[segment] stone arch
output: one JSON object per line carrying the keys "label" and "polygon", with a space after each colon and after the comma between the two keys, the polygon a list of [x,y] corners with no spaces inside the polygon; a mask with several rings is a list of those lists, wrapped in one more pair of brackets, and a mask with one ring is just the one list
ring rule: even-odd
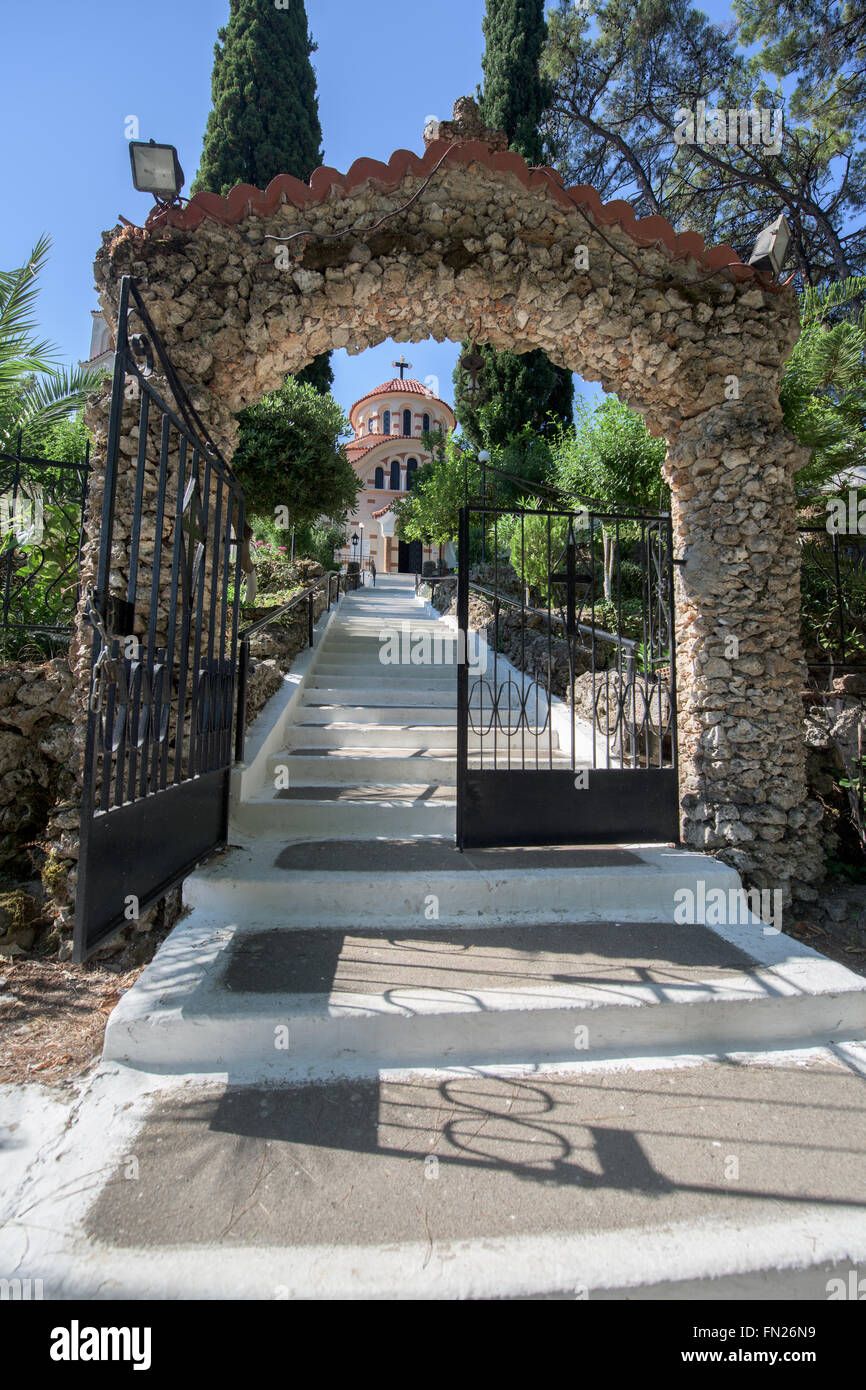
{"label": "stone arch", "polygon": [[[155,213],[144,230],[127,226],[105,235],[95,268],[103,312],[113,319],[122,275],[133,275],[167,349],[213,439],[230,459],[238,433],[233,415],[319,355],[337,347],[356,353],[390,338],[403,342],[468,338],[521,352],[541,348],[552,361],[615,393],[644,416],[651,431],[669,441],[664,473],[671,489],[677,555],[677,622],[683,840],[721,854],[757,882],[773,886],[809,876],[814,853],[803,830],[816,818],[806,792],[800,722],[799,570],[791,478],[804,453],[782,426],[777,386],[799,329],[794,296],[741,262],[730,247],[706,248],[697,233],[676,234],[662,217],[638,218],[625,202],[603,203],[590,187],[566,188],[554,170],[530,168],[498,138],[467,138],[452,124],[431,139],[423,156],[398,150],[386,164],[359,159],[345,176],[323,167],[306,184],[281,175],[263,191],[240,185],[225,198],[199,192],[186,208]],[[93,402],[89,421],[104,446],[108,400]],[[95,534],[89,535],[84,565],[94,562]],[[133,441],[121,444],[132,465]]]}

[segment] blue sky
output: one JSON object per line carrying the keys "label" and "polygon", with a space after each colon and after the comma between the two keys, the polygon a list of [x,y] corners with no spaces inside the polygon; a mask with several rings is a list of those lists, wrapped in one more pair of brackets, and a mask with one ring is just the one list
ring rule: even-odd
{"label": "blue sky", "polygon": [[[103,231],[116,225],[119,213],[140,224],[151,207],[149,198],[132,188],[124,120],[138,116],[141,138],[175,143],[186,175],[186,194],[196,173],[208,111],[214,40],[229,14],[228,0],[151,0],[137,7],[112,0],[44,0],[6,5],[2,22],[5,58],[0,95],[0,160],[6,215],[0,219],[0,267],[20,266],[40,234],[48,231],[54,243],[39,302],[40,332],[56,343],[64,361],[86,357],[90,341],[90,309],[97,307],[91,267]],[[434,6],[417,0],[397,6],[390,0],[306,0],[310,26],[319,48],[315,56],[326,163],[343,171],[360,155],[386,159],[395,148],[423,149],[421,131],[428,115],[448,118],[455,96],[473,92],[481,77],[483,0],[438,0]],[[390,363],[403,349],[387,342],[356,358],[334,353],[335,393],[344,406],[393,374]],[[415,376],[437,375],[445,398],[452,399],[451,375],[457,347],[431,342],[404,346]],[[397,20],[404,62],[382,64],[382,34],[393,36]],[[729,17],[728,5],[710,0],[702,8],[717,21]]]}

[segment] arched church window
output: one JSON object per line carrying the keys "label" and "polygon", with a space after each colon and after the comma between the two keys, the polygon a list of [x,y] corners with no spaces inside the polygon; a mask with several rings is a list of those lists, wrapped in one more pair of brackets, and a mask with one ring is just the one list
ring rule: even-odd
{"label": "arched church window", "polygon": [[374,485],[376,489],[384,489],[384,468],[380,466],[375,469],[375,478]]}
{"label": "arched church window", "polygon": [[391,462],[390,477],[390,489],[396,491],[400,490],[400,463],[398,459]]}
{"label": "arched church window", "polygon": [[403,429],[402,431],[404,436],[411,436],[412,432],[412,413],[410,409],[404,409],[403,414]]}
{"label": "arched church window", "polygon": [[415,476],[418,466],[418,461],[414,457],[407,460],[406,485],[406,491],[411,490],[415,482]]}
{"label": "arched church window", "polygon": [[425,433],[430,431],[430,415],[427,413],[425,413],[422,418],[422,429]]}
{"label": "arched church window", "polygon": [[368,419],[368,433],[373,433],[374,424],[372,416]]}
{"label": "arched church window", "polygon": [[385,410],[383,418],[383,434],[390,434],[391,430],[391,411]]}

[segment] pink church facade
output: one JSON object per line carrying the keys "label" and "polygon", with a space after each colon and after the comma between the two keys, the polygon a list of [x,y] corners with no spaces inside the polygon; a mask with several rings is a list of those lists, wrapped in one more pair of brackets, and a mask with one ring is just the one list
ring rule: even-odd
{"label": "pink church facade", "polygon": [[[420,572],[425,561],[439,559],[439,547],[398,541],[392,504],[412,488],[417,471],[430,460],[430,453],[423,448],[424,431],[441,432],[446,440],[456,427],[453,409],[418,380],[395,378],[363,396],[350,408],[349,417],[354,434],[347,446],[348,458],[364,486],[347,529],[348,544],[335,552],[335,561],[342,564],[356,558],[366,571],[372,559],[378,573]],[[358,545],[352,545],[351,537],[358,536]]]}

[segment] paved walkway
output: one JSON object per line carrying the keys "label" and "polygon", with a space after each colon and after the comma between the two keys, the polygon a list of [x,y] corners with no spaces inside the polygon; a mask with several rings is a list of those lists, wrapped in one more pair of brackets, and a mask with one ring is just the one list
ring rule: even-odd
{"label": "paved walkway", "polygon": [[381,1073],[379,1077],[284,1088],[228,1085],[225,1078],[159,1078],[103,1066],[80,1097],[41,1108],[19,1088],[0,1088],[2,1161],[14,1160],[0,1197],[0,1269],[5,1277],[42,1279],[46,1298],[572,1298],[827,1299],[829,1280],[866,1276],[866,1048],[859,1046],[721,1059],[530,1070]]}

